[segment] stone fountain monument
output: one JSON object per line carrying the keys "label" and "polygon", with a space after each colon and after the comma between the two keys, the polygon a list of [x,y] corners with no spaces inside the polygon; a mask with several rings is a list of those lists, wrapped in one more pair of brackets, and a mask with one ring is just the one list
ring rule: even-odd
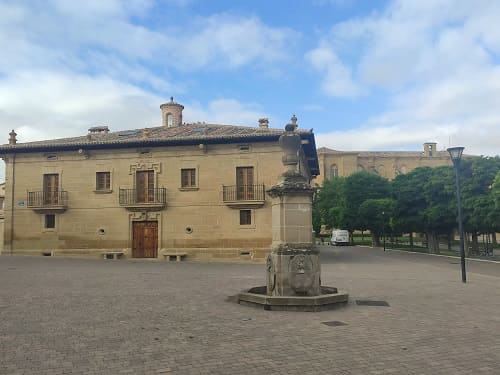
{"label": "stone fountain monument", "polygon": [[312,205],[313,191],[308,180],[299,170],[300,160],[301,140],[299,134],[295,132],[297,119],[293,115],[291,124],[286,125],[284,134],[280,136],[279,143],[283,151],[282,161],[285,168],[277,183],[266,192],[272,197],[272,240],[271,251],[267,258],[266,264],[267,272],[267,285],[254,287],[248,290],[238,294],[238,303],[243,304],[261,306],[267,310],[281,310],[318,311],[332,308],[338,305],[347,303],[348,295],[344,293],[339,293],[336,288],[321,286],[320,257],[319,251],[314,245],[312,225]]}

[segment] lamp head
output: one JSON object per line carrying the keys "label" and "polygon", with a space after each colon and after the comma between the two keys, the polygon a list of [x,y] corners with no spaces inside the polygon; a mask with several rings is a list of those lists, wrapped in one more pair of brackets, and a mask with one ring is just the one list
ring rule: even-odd
{"label": "lamp head", "polygon": [[458,146],[460,147],[452,147],[447,149],[450,155],[450,157],[454,165],[458,165],[462,157],[462,152],[463,154],[464,147]]}

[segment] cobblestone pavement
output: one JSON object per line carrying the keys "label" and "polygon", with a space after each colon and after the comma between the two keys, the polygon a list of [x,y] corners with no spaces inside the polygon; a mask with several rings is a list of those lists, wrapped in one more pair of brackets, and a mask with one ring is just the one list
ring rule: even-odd
{"label": "cobblestone pavement", "polygon": [[[0,374],[350,374],[500,374],[500,276],[469,272],[467,284],[461,284],[459,266],[455,260],[439,262],[412,261],[412,254],[382,253],[379,249],[325,248],[329,261],[322,264],[322,280],[324,285],[336,287],[351,294],[349,305],[334,310],[319,312],[290,312],[266,311],[229,302],[226,298],[246,288],[265,284],[265,268],[264,264],[238,264],[120,260],[74,259],[51,257],[30,257],[2,255],[0,259]],[[357,300],[386,301],[390,306],[369,306],[356,304]]]}

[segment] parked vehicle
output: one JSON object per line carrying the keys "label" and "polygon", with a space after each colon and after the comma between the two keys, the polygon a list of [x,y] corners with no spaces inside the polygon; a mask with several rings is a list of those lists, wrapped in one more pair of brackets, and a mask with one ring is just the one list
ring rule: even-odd
{"label": "parked vehicle", "polygon": [[332,231],[332,237],[331,235],[330,245],[340,246],[343,245],[348,245],[350,244],[350,240],[349,231],[347,230],[342,230],[338,229]]}

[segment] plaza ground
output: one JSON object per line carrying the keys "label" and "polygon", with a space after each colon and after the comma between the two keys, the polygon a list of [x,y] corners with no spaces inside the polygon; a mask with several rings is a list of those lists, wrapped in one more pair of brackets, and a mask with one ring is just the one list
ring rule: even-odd
{"label": "plaza ground", "polygon": [[322,284],[336,287],[350,294],[350,304],[334,310],[319,312],[290,312],[268,311],[239,305],[229,301],[239,290],[265,284],[265,264],[208,263],[129,260],[79,259],[0,255],[0,374],[347,374],[500,374],[500,263],[467,261],[467,284],[461,282],[459,259],[366,248],[323,246],[322,251]]}

